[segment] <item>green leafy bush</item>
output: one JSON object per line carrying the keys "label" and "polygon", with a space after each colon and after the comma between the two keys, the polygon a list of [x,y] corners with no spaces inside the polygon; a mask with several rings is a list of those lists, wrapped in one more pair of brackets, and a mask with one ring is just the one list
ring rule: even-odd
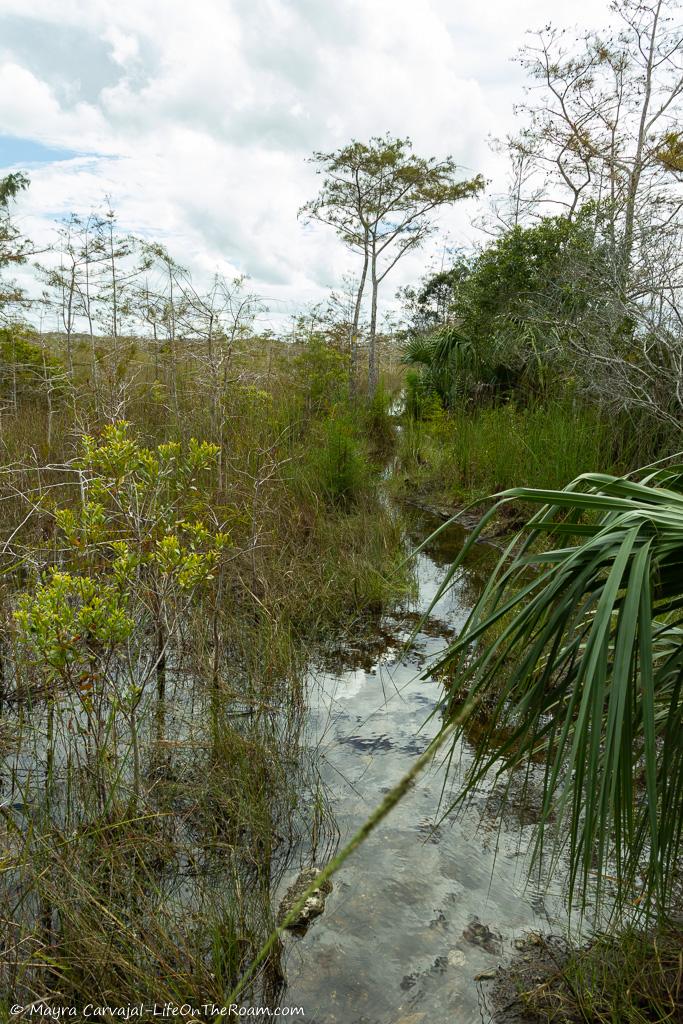
{"label": "green leafy bush", "polygon": [[310,415],[319,415],[327,413],[339,402],[348,396],[348,357],[326,343],[323,338],[313,335],[293,361],[292,369],[295,386],[299,392],[305,412]]}

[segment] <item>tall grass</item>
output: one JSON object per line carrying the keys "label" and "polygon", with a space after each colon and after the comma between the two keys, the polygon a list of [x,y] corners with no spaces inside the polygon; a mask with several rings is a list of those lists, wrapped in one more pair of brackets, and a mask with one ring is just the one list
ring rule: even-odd
{"label": "tall grass", "polygon": [[450,413],[434,410],[430,418],[423,420],[407,419],[401,444],[401,462],[405,488],[429,492],[447,501],[473,500],[513,486],[563,486],[567,480],[596,467],[607,470],[615,464],[615,437],[613,424],[594,410],[569,403],[519,407],[512,403]]}
{"label": "tall grass", "polygon": [[324,421],[303,463],[307,483],[313,492],[318,492],[324,500],[332,505],[350,507],[368,493],[372,479],[372,469],[364,441],[358,438],[355,426],[349,416],[338,416]]}
{"label": "tall grass", "polygon": [[[403,593],[402,534],[378,499],[376,484],[383,466],[371,455],[386,412],[375,409],[371,422],[357,415],[348,395],[348,367],[338,354],[254,343],[236,350],[230,374],[216,391],[192,352],[179,356],[175,394],[142,347],[128,345],[127,358],[93,398],[85,361],[69,389],[49,406],[37,388],[22,394],[0,425],[4,466],[0,511],[3,592],[0,628],[0,757],[5,784],[0,812],[0,893],[5,909],[0,926],[0,1014],[8,1015],[10,1003],[107,1003],[225,1001],[273,926],[271,895],[292,857],[326,858],[335,831],[317,775],[300,744],[307,661],[332,627],[337,635]],[[147,688],[133,714],[135,670],[156,641],[143,610],[133,639],[115,650],[82,639],[93,668],[57,686],[34,650],[29,653],[12,617],[22,593],[32,594],[51,565],[82,573],[84,561],[57,526],[55,508],[79,508],[83,481],[75,461],[84,430],[96,438],[117,409],[147,445],[199,437],[219,446],[214,473],[201,497],[217,524],[230,522],[230,547],[216,580],[161,621],[166,639],[162,688]],[[282,983],[283,969],[277,945],[254,977],[246,997],[273,1005]],[[107,676],[112,698],[97,704],[101,676]],[[137,609],[149,608],[153,592],[140,591]],[[183,497],[191,513],[192,491]]]}

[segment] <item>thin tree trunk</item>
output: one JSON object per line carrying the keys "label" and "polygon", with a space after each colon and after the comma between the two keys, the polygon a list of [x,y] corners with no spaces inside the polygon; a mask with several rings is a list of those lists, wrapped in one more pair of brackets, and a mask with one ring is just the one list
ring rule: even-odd
{"label": "thin tree trunk", "polygon": [[53,418],[52,385],[51,375],[49,371],[46,356],[44,339],[41,334],[41,343],[43,362],[44,384],[45,382],[47,409],[47,435],[46,439],[48,454],[49,455],[51,448]]}
{"label": "thin tree trunk", "polygon": [[169,305],[170,327],[170,340],[171,386],[174,413],[177,419],[179,416],[178,392],[177,387],[177,362],[176,341],[175,302],[174,290],[173,286],[174,282],[172,269],[169,265],[168,271],[169,275]]}
{"label": "thin tree trunk", "polygon": [[362,301],[366,283],[369,260],[369,255],[366,238],[363,268],[359,284],[354,311],[350,342],[350,371],[349,388],[351,399],[355,398],[357,390],[358,337],[358,331],[362,306]]}
{"label": "thin tree trunk", "polygon": [[368,353],[368,385],[367,394],[370,401],[374,398],[377,389],[378,379],[378,370],[376,346],[377,312],[378,291],[379,283],[377,277],[376,258],[373,252],[371,269],[372,287],[371,312]]}
{"label": "thin tree trunk", "polygon": [[166,688],[166,637],[163,623],[161,620],[159,611],[159,616],[156,627],[156,667],[157,695],[160,703],[164,701]]}
{"label": "thin tree trunk", "polygon": [[90,343],[92,385],[95,398],[95,407],[97,416],[100,417],[100,401],[99,370],[94,329],[93,325],[92,308],[90,289],[90,254],[87,234],[84,253],[85,287],[85,303]]}
{"label": "thin tree trunk", "polygon": [[660,0],[655,9],[650,34],[645,76],[645,84],[635,154],[626,197],[625,224],[621,272],[623,285],[627,283],[634,241],[635,212],[638,190],[643,167],[643,152],[647,135],[647,124],[652,88],[652,80],[658,24],[662,4]]}
{"label": "thin tree trunk", "polygon": [[137,719],[137,705],[131,708],[130,716],[131,738],[133,757],[133,782],[135,806],[139,804],[141,793],[141,765]]}

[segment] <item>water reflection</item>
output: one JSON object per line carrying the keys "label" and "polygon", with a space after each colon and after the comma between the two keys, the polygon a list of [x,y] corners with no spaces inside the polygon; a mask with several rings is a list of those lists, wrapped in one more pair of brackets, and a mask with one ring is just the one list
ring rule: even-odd
{"label": "water reflection", "polygon": [[[287,938],[285,956],[288,981],[286,1004],[304,1006],[308,1024],[415,1024],[453,1020],[463,1024],[482,1021],[476,976],[496,966],[524,931],[542,929],[563,914],[561,893],[547,894],[547,878],[536,879],[535,887],[527,886],[527,851],[534,817],[522,799],[516,815],[514,800],[501,823],[499,794],[494,786],[480,794],[464,815],[444,815],[470,757],[467,742],[457,750],[447,779],[443,762],[433,766],[338,874],[325,912],[302,939]],[[416,559],[417,599],[408,611],[381,619],[371,640],[358,644],[345,664],[342,650],[311,674],[308,742],[316,754],[343,843],[399,779],[438,730],[439,682],[421,678],[421,672],[462,626],[499,553],[487,544],[476,545],[467,566],[448,591],[435,600],[444,575],[465,540],[464,530],[451,525],[424,547]],[[405,517],[408,542],[414,548],[442,521],[418,511]],[[426,608],[433,606],[407,655],[404,648]]]}

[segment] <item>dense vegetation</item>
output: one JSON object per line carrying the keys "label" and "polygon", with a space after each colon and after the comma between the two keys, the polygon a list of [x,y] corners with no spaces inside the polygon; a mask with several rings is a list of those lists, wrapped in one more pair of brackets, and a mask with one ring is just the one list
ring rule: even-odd
{"label": "dense vegetation", "polygon": [[681,628],[683,533],[680,276],[680,166],[668,150],[681,151],[675,115],[683,88],[676,4],[613,3],[622,31],[609,37],[587,34],[571,43],[549,27],[521,55],[535,86],[520,136],[508,140],[512,188],[492,212],[493,241],[403,292],[406,314],[407,414],[399,488],[450,509],[497,494],[443,585],[456,579],[470,546],[495,522],[515,525],[512,538],[460,635],[434,670],[446,680],[443,714],[456,744],[473,718],[484,721],[481,741],[457,801],[466,801],[491,771],[507,779],[535,759],[545,765],[537,853],[568,856],[570,892],[583,904],[607,901],[619,932],[567,957],[563,980],[554,988],[529,986],[524,1000],[543,1020],[678,1020],[683,1002],[680,967],[681,831],[683,819],[683,704],[681,690]]}
{"label": "dense vegetation", "polygon": [[[245,281],[217,278],[201,289],[163,246],[120,232],[113,209],[61,221],[32,296],[15,286],[8,271],[32,253],[12,222],[11,205],[29,181],[17,172],[0,182],[0,441],[3,457],[0,514],[0,749],[8,798],[2,806],[2,991],[24,1002],[55,996],[116,1003],[224,1000],[248,976],[253,995],[274,1003],[283,980],[270,897],[294,847],[327,856],[331,819],[315,770],[299,748],[305,710],[304,669],[312,650],[409,592],[400,524],[382,502],[378,484],[388,464],[392,492],[453,512],[496,495],[444,583],[447,588],[486,529],[514,533],[462,631],[433,672],[444,679],[443,732],[377,812],[356,844],[390,810],[420,768],[485,710],[482,740],[458,800],[465,801],[489,771],[506,776],[535,760],[546,766],[537,847],[567,853],[571,894],[601,900],[606,876],[616,881],[609,895],[621,932],[567,958],[573,1003],[558,1020],[654,1020],[680,1013],[680,861],[683,820],[683,576],[683,336],[681,312],[681,138],[676,118],[683,89],[675,2],[616,0],[617,34],[568,40],[548,27],[521,54],[532,84],[519,135],[500,144],[510,157],[510,188],[481,216],[488,240],[402,292],[403,320],[397,332],[380,331],[377,295],[391,269],[433,233],[438,209],[482,193],[481,176],[462,180],[452,159],[418,158],[407,139],[384,136],[313,156],[323,185],[302,213],[331,227],[359,260],[359,277],[326,305],[303,312],[286,339],[258,326],[262,306]],[[594,967],[604,957],[621,966],[618,1018],[612,981]],[[558,1006],[535,998],[536,1011],[551,1018]]]}
{"label": "dense vegetation", "polygon": [[591,203],[572,218],[543,216],[531,226],[515,225],[470,260],[426,280],[420,288],[405,294],[411,320],[404,358],[410,368],[407,375],[407,406],[413,422],[406,438],[406,465],[414,484],[441,492],[446,500],[484,494],[520,483],[560,485],[594,466],[626,470],[680,449],[681,421],[676,373],[669,349],[677,350],[677,326],[668,314],[657,325],[644,318],[639,296],[627,297],[612,275],[613,261],[606,241],[600,235]]}
{"label": "dense vegetation", "polygon": [[[123,1005],[163,999],[177,1005],[224,1000],[274,925],[271,894],[295,850],[322,857],[334,831],[315,767],[300,749],[306,663],[328,636],[344,636],[408,587],[399,527],[378,500],[374,485],[385,460],[387,402],[382,393],[368,410],[350,409],[348,357],[314,336],[286,344],[233,321],[232,337],[217,316],[209,337],[145,339],[139,334],[39,334],[31,324],[10,323],[2,332],[2,616],[1,620],[3,815],[2,1015],[9,1014],[9,1001]],[[273,1003],[283,983],[278,945],[252,985],[253,999]],[[114,320],[111,293],[98,295],[98,314]],[[130,296],[124,309],[128,331],[134,331]]]}

